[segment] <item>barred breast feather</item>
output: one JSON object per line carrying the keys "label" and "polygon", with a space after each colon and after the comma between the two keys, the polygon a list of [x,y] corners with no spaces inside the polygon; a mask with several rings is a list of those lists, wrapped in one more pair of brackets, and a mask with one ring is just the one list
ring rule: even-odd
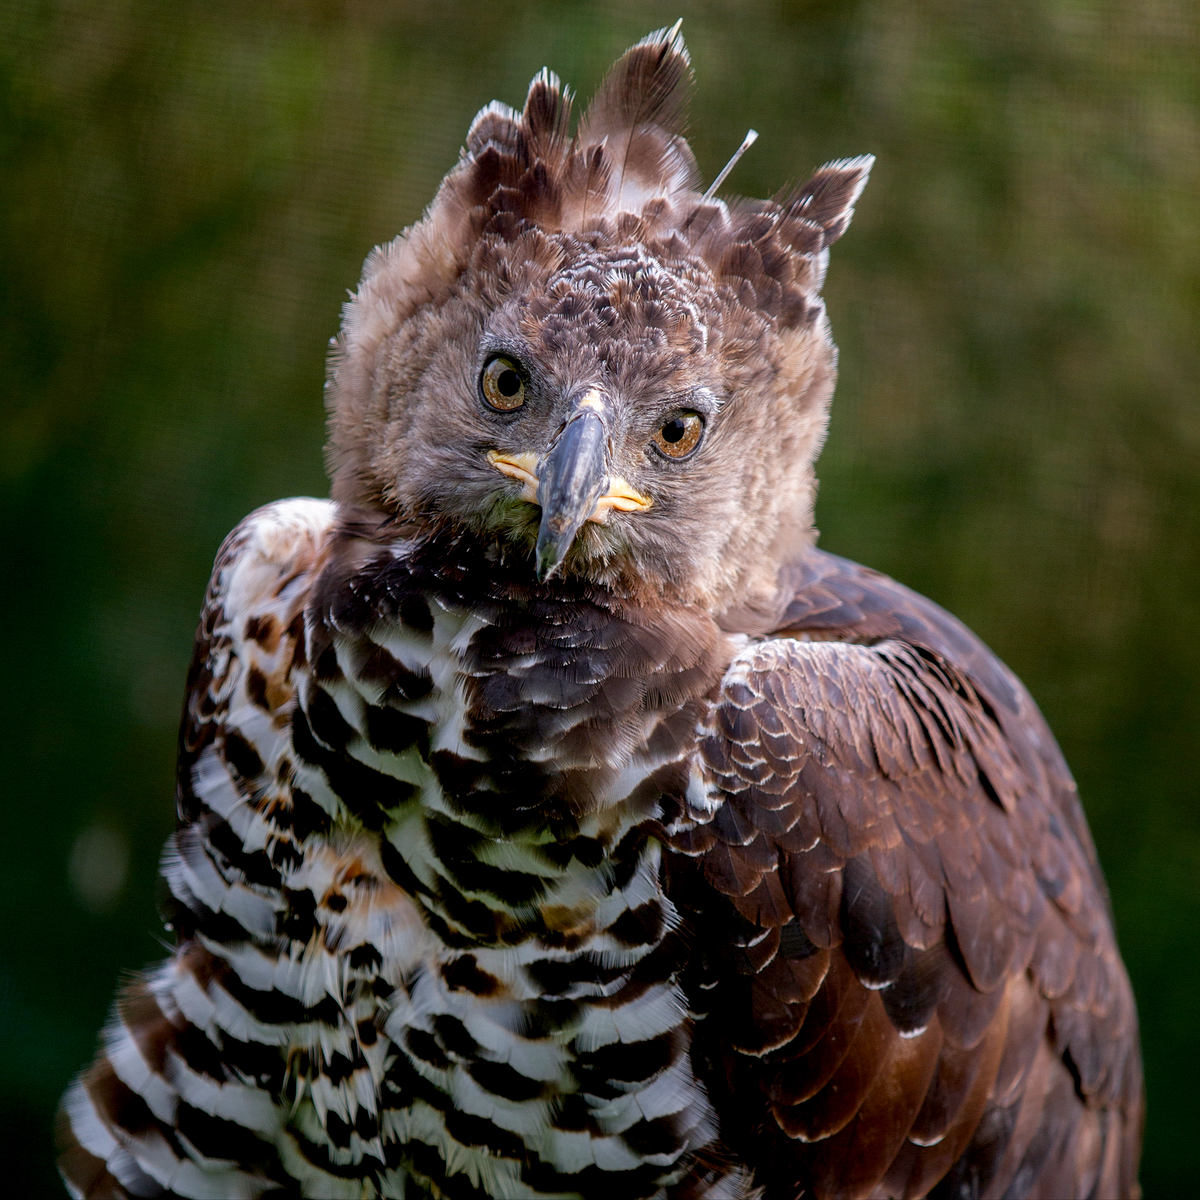
{"label": "barred breast feather", "polygon": [[63,1170],[77,1196],[254,1197],[277,1189],[308,1196],[740,1196],[765,1186],[767,1196],[924,1195],[942,1179],[975,1194],[1045,1195],[1082,1173],[1096,1196],[1122,1193],[1123,1144],[1137,1136],[1141,1076],[1127,1036],[1133,1010],[1071,778],[1023,688],[958,623],[886,579],[815,551],[793,569],[775,637],[725,631],[698,610],[646,610],[579,584],[536,584],[498,552],[464,538],[426,542],[319,501],[288,501],[256,512],[222,546],[204,607],[181,736],[177,829],[162,858],[179,948],[120,995],[98,1059],[65,1100]]}
{"label": "barred breast feather", "polygon": [[259,511],[221,549],[201,624],[181,739],[177,831],[163,856],[179,947],[170,961],[130,986],[119,1000],[98,1062],[68,1096],[65,1171],[80,1195],[255,1196],[278,1186],[312,1196],[478,1195],[491,1197],[598,1194],[617,1183],[632,1197],[673,1185],[682,1194],[737,1195],[741,1174],[703,1155],[716,1136],[715,1117],[687,1056],[688,1002],[678,977],[684,950],[679,914],[661,889],[661,842],[650,835],[664,793],[686,792],[694,737],[725,639],[710,620],[688,612],[662,627],[585,594],[536,596],[469,545],[431,546],[363,535],[325,503],[294,500]]}

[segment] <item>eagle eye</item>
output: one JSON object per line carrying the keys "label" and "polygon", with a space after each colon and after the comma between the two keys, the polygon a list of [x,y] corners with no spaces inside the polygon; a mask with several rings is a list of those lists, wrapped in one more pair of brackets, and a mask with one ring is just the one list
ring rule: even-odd
{"label": "eagle eye", "polygon": [[485,403],[492,409],[502,412],[510,412],[521,408],[525,402],[525,385],[516,363],[508,357],[496,356],[489,360],[483,369],[480,379],[480,390]]}
{"label": "eagle eye", "polygon": [[660,453],[673,460],[679,460],[687,457],[693,453],[700,442],[704,429],[704,423],[700,415],[694,412],[684,412],[664,424],[654,435],[653,444]]}

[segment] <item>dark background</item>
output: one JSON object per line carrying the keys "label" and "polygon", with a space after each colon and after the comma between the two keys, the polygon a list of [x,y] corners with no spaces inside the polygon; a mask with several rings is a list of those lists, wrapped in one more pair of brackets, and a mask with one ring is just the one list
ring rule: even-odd
{"label": "dark background", "polygon": [[283,495],[322,494],[322,355],[365,252],[415,219],[454,158],[473,113],[494,96],[519,105],[531,74],[548,63],[587,98],[609,63],[631,42],[682,14],[699,82],[692,111],[693,145],[710,179],[752,124],[762,133],[727,188],[764,196],[828,159],[872,151],[879,161],[849,234],[835,249],[826,293],[843,360],[817,511],[825,546],[892,573],[964,617],[1028,682],[1073,763],[1106,871],[1143,1021],[1149,1104],[1143,1179],[1148,1198],[1185,1194],[1196,1173],[1200,808],[1197,804],[1200,448],[1200,22],[1194,0],[843,0],[815,3],[425,4],[202,0],[0,3],[0,627],[1,631],[0,1116],[8,1194],[55,1195],[49,1130],[58,1093],[88,1057],[118,975],[161,955],[153,898],[156,854],[172,823],[173,739],[196,613],[219,539],[250,508]]}

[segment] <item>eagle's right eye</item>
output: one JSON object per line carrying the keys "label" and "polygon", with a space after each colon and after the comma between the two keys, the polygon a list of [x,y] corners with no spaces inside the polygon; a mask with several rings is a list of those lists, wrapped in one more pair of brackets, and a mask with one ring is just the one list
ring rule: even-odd
{"label": "eagle's right eye", "polygon": [[496,356],[485,365],[480,380],[481,393],[486,404],[493,409],[502,412],[510,412],[521,408],[525,402],[525,389],[524,382],[515,362],[504,356]]}

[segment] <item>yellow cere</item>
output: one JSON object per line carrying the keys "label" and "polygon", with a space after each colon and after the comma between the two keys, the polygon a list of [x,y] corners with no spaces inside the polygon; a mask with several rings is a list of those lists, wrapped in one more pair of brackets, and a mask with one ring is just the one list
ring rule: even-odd
{"label": "yellow cere", "polygon": [[[505,454],[493,449],[488,451],[486,456],[489,463],[502,474],[523,484],[520,498],[536,504],[539,480],[536,474],[538,456],[532,452],[524,452],[517,454]],[[643,511],[650,508],[653,502],[651,498],[638,491],[619,476],[610,477],[608,492],[599,499],[596,509],[588,519],[597,523],[604,523],[610,510],[628,512]]]}

